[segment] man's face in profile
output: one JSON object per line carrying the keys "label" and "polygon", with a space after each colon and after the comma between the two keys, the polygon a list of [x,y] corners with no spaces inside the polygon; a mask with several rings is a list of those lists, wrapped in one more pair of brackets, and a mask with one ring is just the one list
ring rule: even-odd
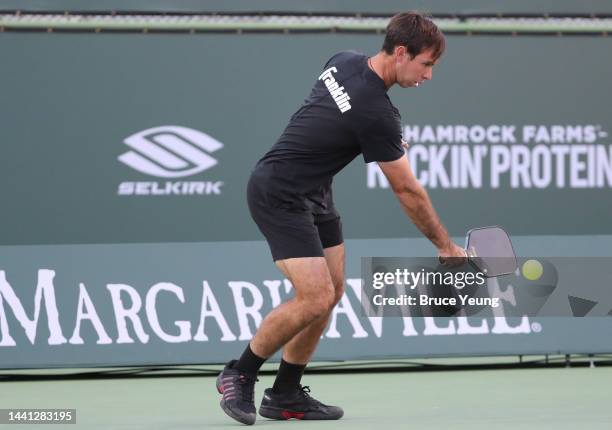
{"label": "man's face in profile", "polygon": [[437,60],[433,56],[433,51],[429,49],[423,51],[414,57],[409,54],[404,46],[397,46],[395,50],[396,81],[402,88],[417,87],[425,81],[432,79],[432,69]]}

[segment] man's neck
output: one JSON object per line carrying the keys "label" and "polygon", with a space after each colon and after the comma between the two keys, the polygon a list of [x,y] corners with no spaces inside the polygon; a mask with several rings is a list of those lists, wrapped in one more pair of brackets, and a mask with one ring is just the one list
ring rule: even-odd
{"label": "man's neck", "polygon": [[382,79],[384,83],[386,88],[389,89],[392,85],[396,83],[395,69],[393,56],[391,56],[382,51],[380,51],[374,56],[370,58],[370,64],[374,72]]}

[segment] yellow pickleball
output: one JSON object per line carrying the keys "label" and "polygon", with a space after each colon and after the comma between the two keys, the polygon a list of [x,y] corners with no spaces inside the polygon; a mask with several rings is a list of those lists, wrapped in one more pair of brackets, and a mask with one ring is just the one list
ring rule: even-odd
{"label": "yellow pickleball", "polygon": [[522,269],[522,275],[527,279],[533,281],[540,279],[543,273],[543,265],[537,260],[531,259],[524,262]]}

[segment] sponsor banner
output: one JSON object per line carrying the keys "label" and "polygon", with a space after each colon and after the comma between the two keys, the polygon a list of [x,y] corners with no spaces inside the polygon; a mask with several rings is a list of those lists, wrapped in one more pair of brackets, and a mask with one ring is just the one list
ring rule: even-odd
{"label": "sponsor banner", "polygon": [[[403,138],[410,143],[408,158],[418,180],[429,189],[497,189],[501,188],[522,189],[606,189],[612,188],[612,150],[608,132],[600,125],[587,124],[583,125],[444,125],[405,125]],[[375,162],[368,165],[368,188],[389,188],[388,182]]]}
{"label": "sponsor banner", "polygon": [[[264,242],[237,242],[233,243],[32,246],[0,247],[0,368],[210,363],[224,362],[240,353],[267,313],[292,294],[292,285],[275,269]],[[544,318],[506,315],[503,310],[480,317],[422,318],[405,317],[399,318],[365,317],[360,310],[360,258],[369,255],[421,255],[432,252],[425,240],[348,240],[346,291],[325,330],[315,360],[343,360],[406,357],[564,353],[610,353],[612,318]],[[599,239],[599,244],[590,237],[567,238],[515,238],[516,248],[529,252],[541,246],[566,245],[561,249],[586,250],[602,253],[609,252],[612,238]],[[511,301],[505,300],[504,307],[512,306]]]}
{"label": "sponsor banner", "polygon": [[[258,159],[271,147],[319,77],[325,78],[341,112],[355,106],[332,70],[325,72],[323,65],[335,53],[352,48],[372,55],[381,48],[382,35],[321,35],[171,35],[0,33],[5,67],[0,69],[5,103],[0,104],[0,191],[1,201],[0,245],[244,241],[263,239],[247,210],[245,191],[249,175]],[[447,51],[435,67],[432,81],[411,89],[391,88],[389,95],[403,117],[404,137],[411,145],[407,153],[417,177],[425,185],[445,225],[453,235],[462,235],[473,226],[502,225],[512,236],[612,234],[610,189],[612,182],[612,121],[609,114],[608,76],[612,76],[612,59],[595,55],[573,62],[566,52],[607,52],[610,43],[605,37],[448,37]],[[365,165],[360,155],[333,180],[334,199],[342,218],[345,238],[369,239],[421,236],[401,209],[377,165]]]}

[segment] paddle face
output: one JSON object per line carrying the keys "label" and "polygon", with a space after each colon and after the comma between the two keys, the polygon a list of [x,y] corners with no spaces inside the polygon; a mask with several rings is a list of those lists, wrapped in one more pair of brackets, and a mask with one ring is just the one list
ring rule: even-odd
{"label": "paddle face", "polygon": [[495,226],[472,229],[468,233],[466,239],[466,251],[468,255],[468,260],[475,268],[483,273],[487,277],[494,277],[513,273],[517,268],[517,260],[508,234],[500,227]]}

